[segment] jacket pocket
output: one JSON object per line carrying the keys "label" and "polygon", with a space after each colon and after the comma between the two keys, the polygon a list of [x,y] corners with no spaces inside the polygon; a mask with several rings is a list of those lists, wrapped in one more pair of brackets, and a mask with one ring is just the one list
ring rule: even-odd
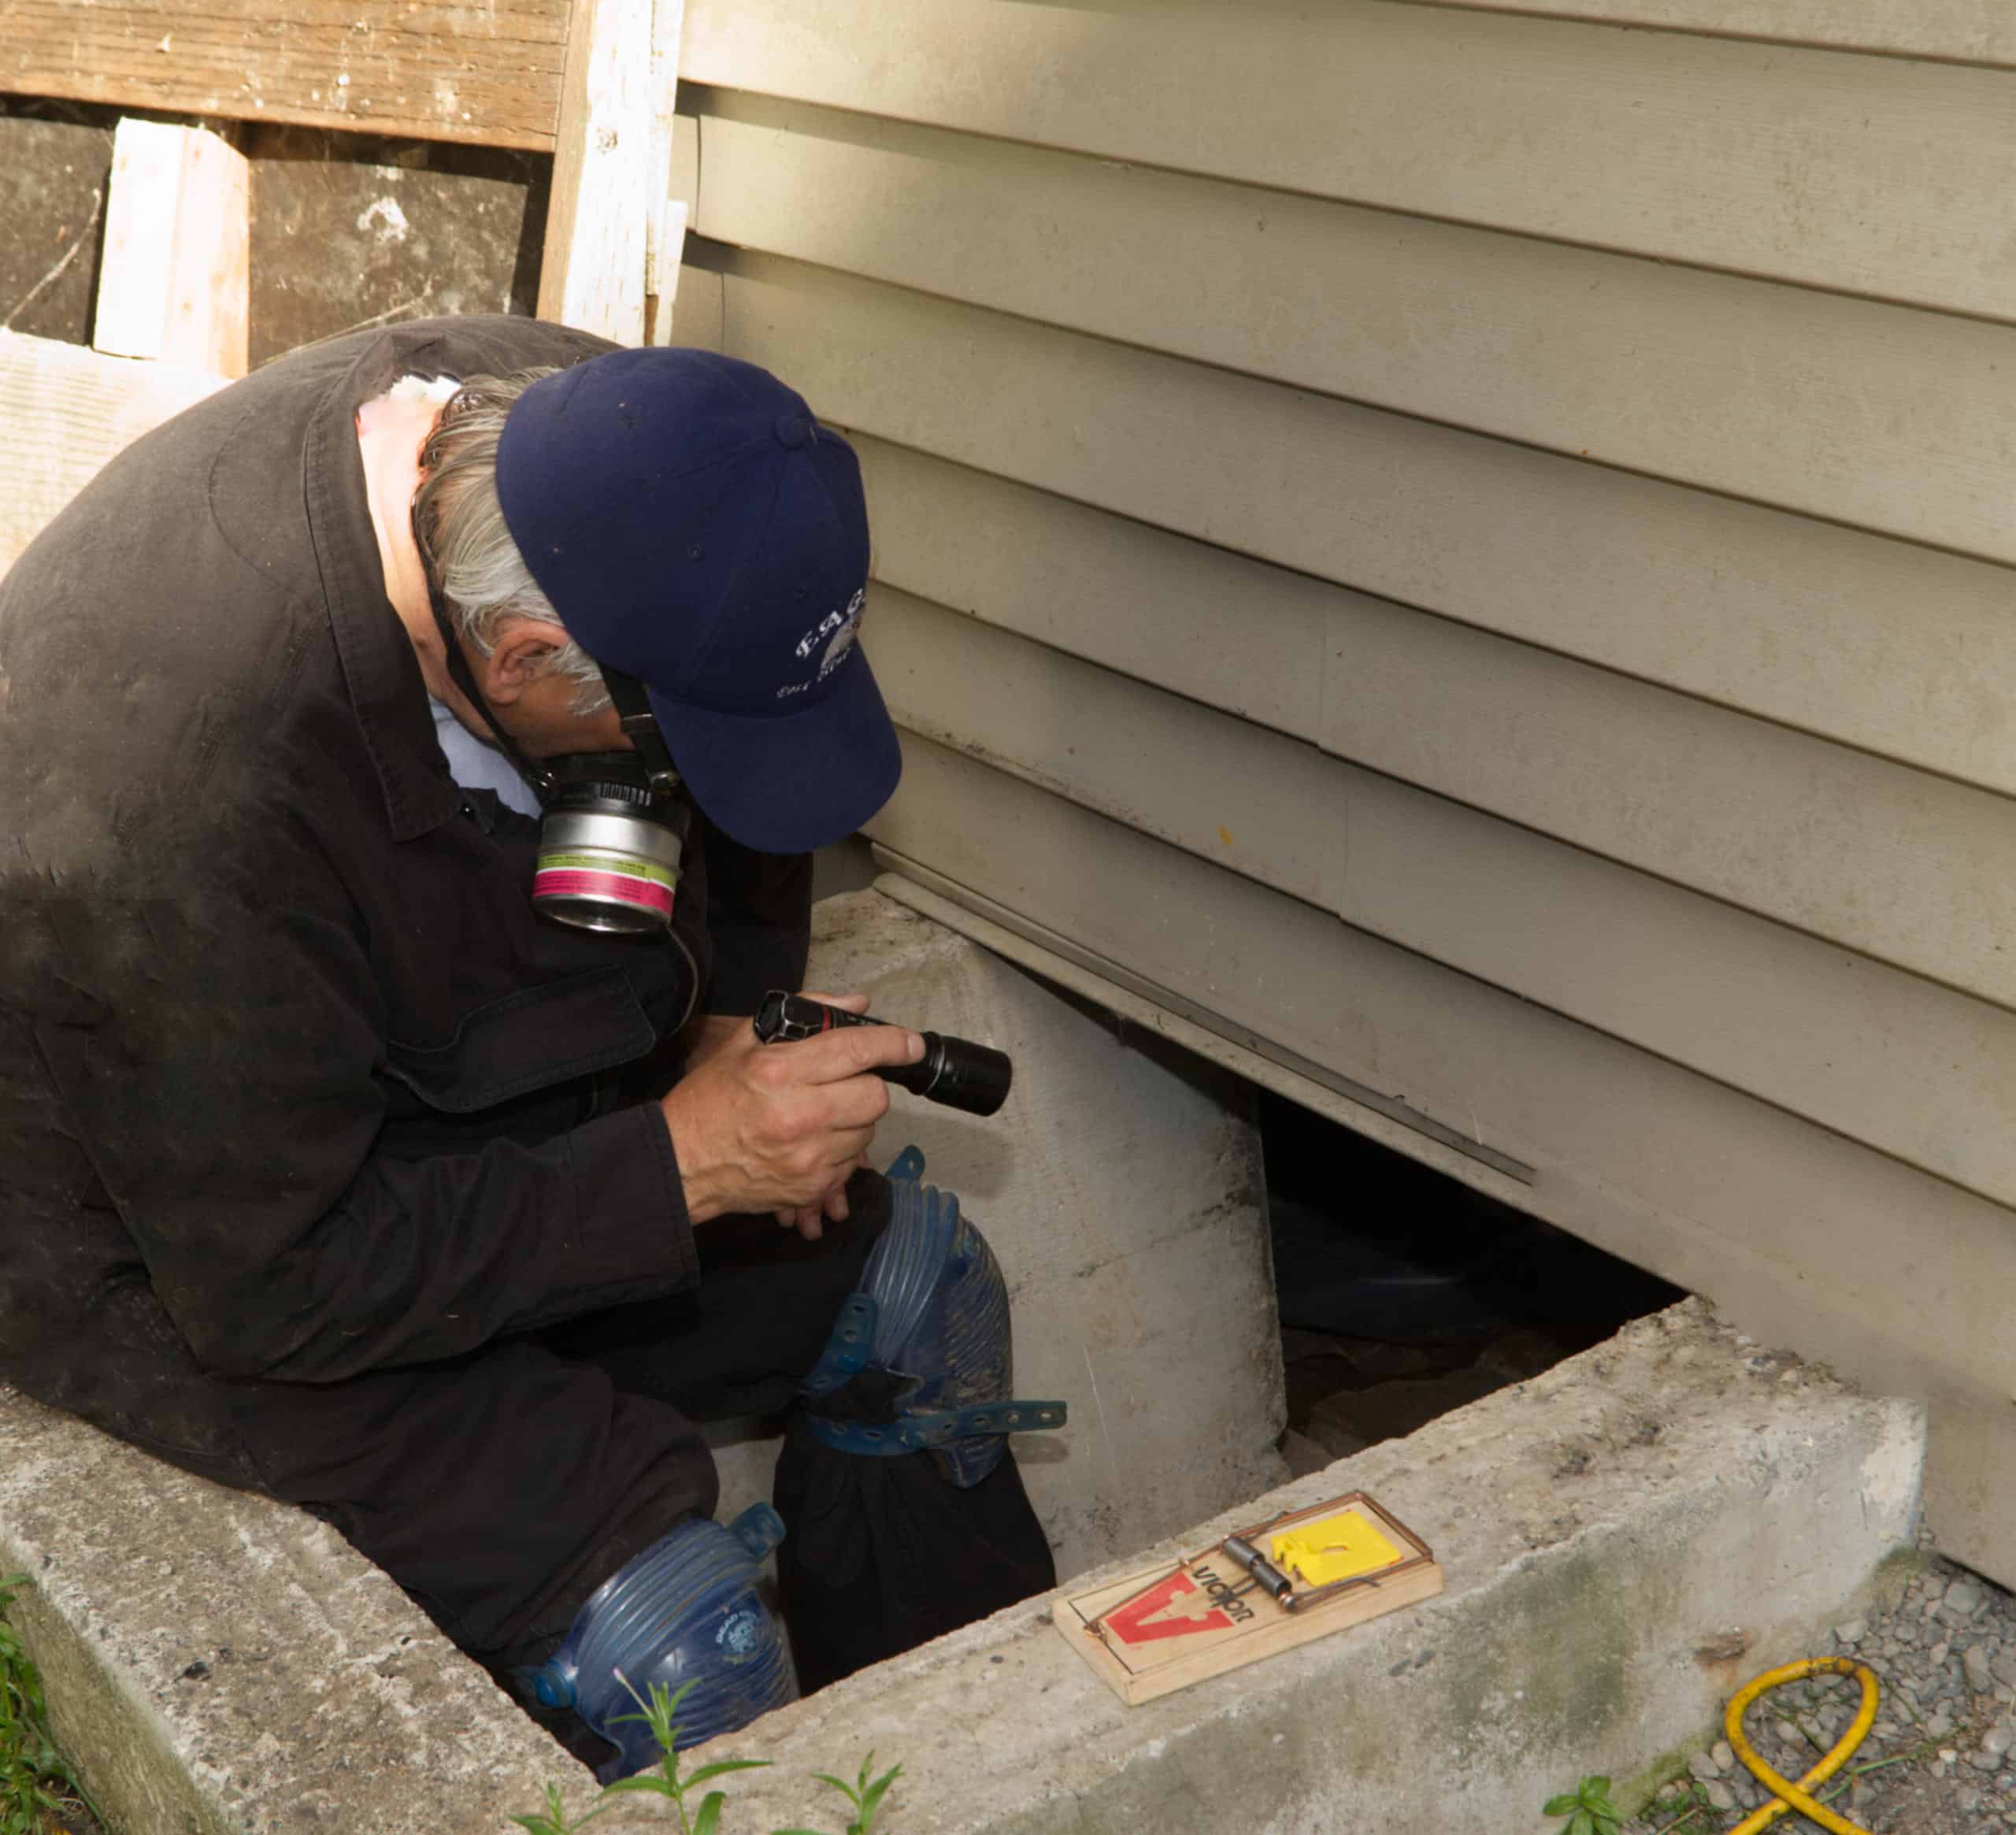
{"label": "jacket pocket", "polygon": [[656,1031],[623,971],[610,967],[588,971],[501,998],[468,1014],[447,1041],[433,1047],[387,1040],[386,1070],[432,1109],[463,1115],[489,1108],[539,1089],[630,1062],[648,1053],[658,1042]]}

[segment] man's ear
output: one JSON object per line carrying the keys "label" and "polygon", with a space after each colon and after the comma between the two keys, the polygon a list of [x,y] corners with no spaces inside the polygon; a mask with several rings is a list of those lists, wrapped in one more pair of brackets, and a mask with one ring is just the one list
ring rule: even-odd
{"label": "man's ear", "polygon": [[508,706],[515,702],[543,670],[547,662],[565,643],[565,634],[559,626],[530,619],[513,619],[507,623],[488,657],[482,659],[480,680],[485,699],[495,706]]}

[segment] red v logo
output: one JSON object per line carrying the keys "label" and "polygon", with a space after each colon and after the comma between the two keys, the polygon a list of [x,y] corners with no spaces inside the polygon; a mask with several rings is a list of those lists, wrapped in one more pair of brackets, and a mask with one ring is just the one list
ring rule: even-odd
{"label": "red v logo", "polygon": [[1179,1570],[1152,1588],[1106,1614],[1099,1623],[1124,1644],[1136,1644],[1200,1632],[1231,1629],[1233,1621],[1184,1573]]}

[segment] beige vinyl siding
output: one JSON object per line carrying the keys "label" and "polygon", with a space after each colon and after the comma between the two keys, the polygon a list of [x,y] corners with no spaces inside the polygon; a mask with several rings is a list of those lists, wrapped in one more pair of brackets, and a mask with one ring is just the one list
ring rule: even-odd
{"label": "beige vinyl siding", "polygon": [[2016,17],[2003,0],[1445,0],[1450,6],[1758,39],[2016,67]]}
{"label": "beige vinyl siding", "polygon": [[884,438],[1243,553],[1484,627],[1808,729],[2016,788],[2016,732],[2007,714],[2016,669],[2006,644],[2007,572],[1453,428],[813,267],[706,243],[681,283],[681,323],[725,320],[736,353],[790,373],[832,417]]}
{"label": "beige vinyl siding", "polygon": [[[1985,1572],[2008,1571],[2004,1500],[2016,1492],[2008,1399],[2016,1390],[2007,1316],[2016,1240],[2007,1210],[1508,995],[1329,920],[1321,913],[921,740],[910,747],[905,791],[876,826],[898,864],[948,896],[947,916],[969,906],[1106,977],[1206,1013],[1214,1029],[1356,1069],[1360,1081],[1418,1103],[1424,1091],[1453,1093],[1465,1129],[1543,1152],[1528,1207],[1617,1253],[1709,1295],[1739,1321],[1884,1392],[1918,1394],[1933,1407],[1926,1498],[1942,1547]],[[1473,1181],[1505,1195],[1506,1183],[1487,1173]]]}
{"label": "beige vinyl siding", "polygon": [[805,0],[795,6],[706,0],[687,9],[682,79],[1016,141],[1887,298],[2010,317],[2016,256],[2006,233],[2005,201],[2016,174],[2016,117],[1999,71],[1376,0],[1333,0],[1317,8],[1191,0],[1084,8],[990,0]]}
{"label": "beige vinyl siding", "polygon": [[1329,911],[1354,925],[1663,1055],[2003,1201],[2016,1203],[2016,1015],[1844,951],[1341,760],[1303,743],[891,592],[882,593],[873,615],[892,661],[881,669],[893,713],[908,730],[958,747],[1078,803]]}
{"label": "beige vinyl siding", "polygon": [[2005,498],[2016,461],[2016,329],[1366,209],[1047,153],[804,108],[781,108],[710,91],[704,125],[707,179],[694,228],[700,234],[1546,448],[2000,560],[2016,559],[2016,533]]}
{"label": "beige vinyl siding", "polygon": [[1009,0],[687,0],[680,180],[692,222],[676,335],[776,369],[857,440],[876,544],[867,643],[907,740],[905,786],[870,832],[929,901],[1195,1021],[1376,1115],[1429,1158],[1716,1297],[1758,1331],[1936,1401],[1936,1525],[1953,1552],[2015,1580],[2016,1338],[2003,1329],[2016,1235],[2016,39],[1999,7],[1583,0],[1554,6],[1022,6]]}
{"label": "beige vinyl siding", "polygon": [[[1581,510],[1577,532],[1606,543],[1613,579],[1583,582],[1624,599],[1633,594],[1633,539],[1644,529],[1578,487],[1618,474],[1552,461],[1547,496],[1525,469],[1536,456],[1521,449],[925,297],[738,254],[724,274],[728,350],[791,375],[832,418],[888,439],[1021,473],[1035,484],[1217,539],[1263,543],[1273,558],[1341,575],[1437,606],[1448,569],[1465,567],[1479,602],[1522,576],[1544,596],[1558,584],[1552,569],[1588,565],[1588,553],[1565,553],[1559,525]],[[1602,699],[1575,708],[1562,746],[1566,783],[1548,783],[1549,759],[1531,760],[1532,793],[1575,807],[1573,838],[1707,884],[1765,911],[2003,999],[2016,994],[2016,957],[1993,948],[2016,911],[2016,841],[2003,800],[1697,708],[1668,715],[1660,697],[1603,682],[1610,706],[1627,705],[1606,736]],[[1610,775],[1619,754],[1651,745],[1632,772],[1681,786],[1677,797],[1644,804]],[[1531,490],[1489,521],[1480,474],[1509,457]],[[1755,652],[1780,654],[1788,633],[1754,623],[1735,630],[1731,682]],[[1777,784],[1747,782],[1740,754],[1770,751],[1796,760]],[[1696,546],[1704,610],[1727,613],[1714,587],[1728,552]],[[1349,664],[1336,665],[1327,721],[1341,735],[1352,720]],[[1705,616],[1691,632],[1648,621],[1648,641],[1702,646],[1721,634]],[[1714,832],[1699,832],[1700,802],[1681,784],[1698,759],[1720,817]],[[1983,669],[1959,658],[1943,692],[1984,700]],[[1400,719],[1436,723],[1443,686],[1431,675]],[[1575,676],[1503,646],[1484,669]],[[1117,465],[1090,428],[1125,428],[1125,458]],[[1103,614],[1132,621],[1154,616],[1147,602],[1121,597]],[[1900,684],[1870,672],[1858,678],[1866,694],[1896,695]],[[1443,634],[1415,615],[1406,642],[1432,646]],[[1503,762],[1488,754],[1475,762],[1495,789]],[[1552,510],[1554,543],[1536,545],[1533,528]],[[1319,682],[1326,667],[1321,651],[1303,665]],[[1472,736],[1458,726],[1442,742],[1459,750]],[[1939,856],[1929,876],[1912,869],[1925,854]],[[1362,598],[1343,616],[1371,621]],[[1458,455],[1477,462],[1466,476],[1454,472]],[[1582,762],[1603,764],[1603,776],[1577,775]]]}
{"label": "beige vinyl siding", "polygon": [[[1553,1149],[1534,1186],[1544,1197],[1590,1181],[1651,1194],[1609,1226],[1613,1241],[1626,1241],[1625,1214],[1689,1221],[1684,1236],[1730,1234],[1698,1255],[1728,1254],[1746,1279],[1770,1277],[1807,1288],[1817,1303],[1875,1315],[1918,1356],[2016,1394],[2016,1336],[2007,1330],[2007,1296],[2016,1281],[2016,1236],[2004,1208],[1932,1181],[1818,1128],[1789,1124],[1766,1107],[1499,989],[1334,921],[1314,907],[1210,866],[1113,820],[1069,804],[927,740],[912,747],[905,792],[877,829],[889,847],[1012,912],[1163,986],[1189,984],[1257,1034],[1418,1104],[1459,1083],[1471,1098],[1451,1118],[1466,1133],[1516,1154],[1521,1142],[1544,1139]],[[1647,1229],[1634,1242],[1641,1259],[1672,1263]],[[1768,1218],[1748,1210],[1756,1188],[1774,1199]],[[1929,1259],[1927,1241],[1940,1240],[1948,1255]]]}

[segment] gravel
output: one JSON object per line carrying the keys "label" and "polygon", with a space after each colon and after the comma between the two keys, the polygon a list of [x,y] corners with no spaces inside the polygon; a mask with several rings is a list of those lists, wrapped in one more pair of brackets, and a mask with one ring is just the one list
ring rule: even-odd
{"label": "gravel", "polygon": [[[2016,1829],[2016,1598],[1991,1583],[1935,1557],[1888,1610],[1839,1623],[1811,1651],[1759,1653],[1758,1670],[1805,1655],[1848,1655],[1872,1668],[1883,1690],[1877,1722],[1845,1768],[1821,1789],[1823,1801],[1877,1835],[2007,1835]],[[1721,1835],[1766,1801],[1766,1794],[1721,1740],[1662,1785],[1643,1818],[1625,1824],[1625,1835]],[[1859,1703],[1859,1688],[1851,1677],[1825,1676],[1772,1692],[1749,1715],[1747,1730],[1763,1759],[1796,1781],[1847,1728]],[[1770,1826],[1786,1835],[1800,1835],[1815,1826],[1794,1813]]]}

